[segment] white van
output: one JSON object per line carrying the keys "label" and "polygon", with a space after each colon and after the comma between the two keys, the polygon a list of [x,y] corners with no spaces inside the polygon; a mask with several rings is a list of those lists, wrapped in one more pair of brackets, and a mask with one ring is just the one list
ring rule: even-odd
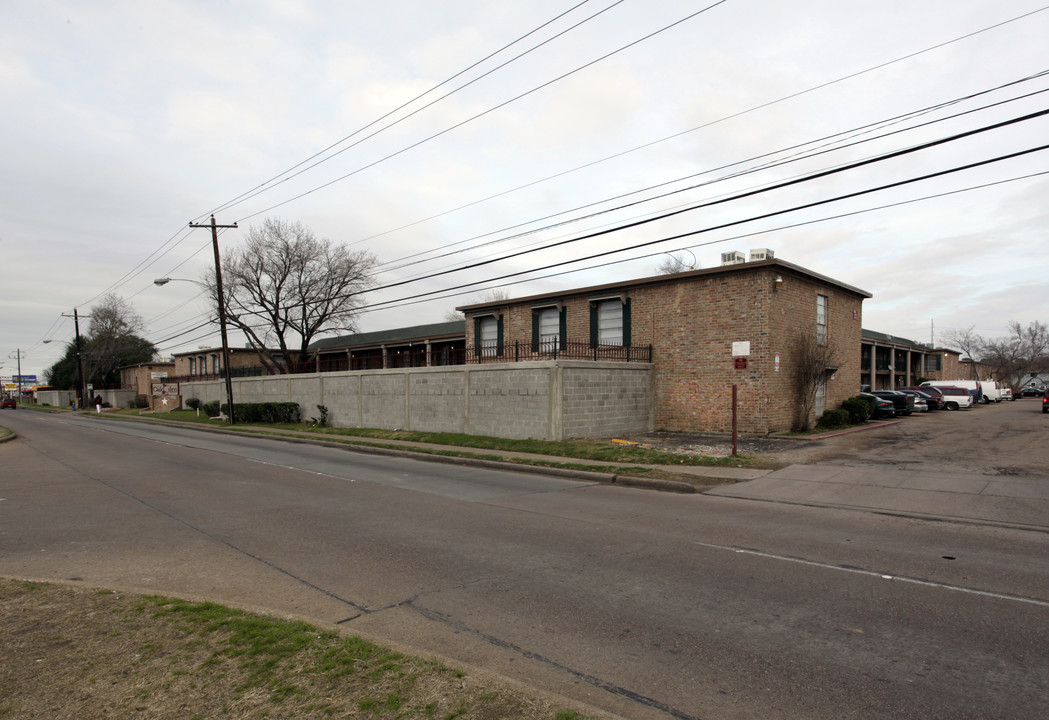
{"label": "white van", "polygon": [[1002,399],[1001,385],[996,381],[980,381],[980,384],[983,395],[983,401],[986,403],[1000,403]]}
{"label": "white van", "polygon": [[971,380],[942,380],[938,381],[927,381],[922,383],[921,386],[928,386],[940,388],[949,387],[956,387],[963,388],[968,391],[972,398],[973,404],[981,402],[983,393],[979,382]]}

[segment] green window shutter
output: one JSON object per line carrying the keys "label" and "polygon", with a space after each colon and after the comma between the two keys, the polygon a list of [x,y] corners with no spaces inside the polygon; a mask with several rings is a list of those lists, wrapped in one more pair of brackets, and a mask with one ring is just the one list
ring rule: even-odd
{"label": "green window shutter", "polygon": [[559,315],[559,345],[562,349],[566,346],[567,340],[567,330],[566,307],[562,306]]}
{"label": "green window shutter", "polygon": [[497,318],[497,355],[502,356],[504,353],[504,322],[503,315],[499,314]]}
{"label": "green window shutter", "polygon": [[482,349],[481,334],[481,319],[476,317],[474,319],[474,352],[476,356],[480,357]]}
{"label": "green window shutter", "polygon": [[625,346],[631,346],[631,300],[628,296],[623,305],[623,313],[622,344]]}
{"label": "green window shutter", "polygon": [[598,343],[598,309],[597,304],[592,302],[590,305],[590,315],[589,319],[590,331],[590,346],[595,348]]}
{"label": "green window shutter", "polygon": [[540,310],[532,309],[532,352],[535,353],[539,352],[539,348],[540,336],[539,332],[540,326]]}

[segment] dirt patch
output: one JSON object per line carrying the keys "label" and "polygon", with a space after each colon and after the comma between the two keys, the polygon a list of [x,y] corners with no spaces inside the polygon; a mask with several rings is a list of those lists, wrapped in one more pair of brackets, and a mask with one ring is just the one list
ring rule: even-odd
{"label": "dirt patch", "polygon": [[429,660],[404,656],[355,637],[317,629],[305,623],[250,614],[217,605],[0,579],[0,718],[66,717],[87,720],[96,718],[133,717],[187,720],[193,718],[315,718],[348,717],[425,719],[438,718],[581,720],[582,716],[488,678],[476,677]]}

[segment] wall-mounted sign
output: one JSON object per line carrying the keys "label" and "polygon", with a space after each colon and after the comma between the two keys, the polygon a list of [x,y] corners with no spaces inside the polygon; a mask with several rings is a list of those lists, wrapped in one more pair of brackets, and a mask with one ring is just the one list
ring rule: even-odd
{"label": "wall-mounted sign", "polygon": [[732,342],[732,355],[735,357],[744,357],[750,355],[750,341]]}
{"label": "wall-mounted sign", "polygon": [[777,351],[774,356],[774,371],[779,373],[780,369],[780,355]]}
{"label": "wall-mounted sign", "polygon": [[736,357],[734,359],[735,369],[740,370],[747,369],[747,357]]}
{"label": "wall-mounted sign", "polygon": [[152,397],[177,397],[179,394],[179,383],[152,383]]}

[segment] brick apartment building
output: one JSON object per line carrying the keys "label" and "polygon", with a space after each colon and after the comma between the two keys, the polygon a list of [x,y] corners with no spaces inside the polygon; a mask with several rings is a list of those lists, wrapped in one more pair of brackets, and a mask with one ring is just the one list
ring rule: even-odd
{"label": "brick apartment building", "polygon": [[731,253],[737,262],[712,268],[459,307],[466,316],[466,344],[482,361],[498,362],[521,345],[551,356],[558,348],[595,347],[595,359],[617,347],[651,347],[653,429],[681,432],[725,432],[731,430],[731,387],[737,386],[739,431],[762,434],[787,430],[796,424],[800,397],[795,371],[804,340],[812,338],[827,352],[829,361],[809,420],[859,392],[862,301],[871,294],[763,253],[766,259],[743,263],[743,254]]}
{"label": "brick apartment building", "polygon": [[[862,301],[871,294],[762,252],[763,260],[753,257],[749,263],[741,253],[730,253],[730,265],[459,307],[466,321],[330,338],[312,344],[311,371],[278,376],[238,377],[234,370],[234,394],[243,402],[292,401],[307,409],[324,404],[334,425],[398,428],[554,440],[662,430],[678,432],[729,432],[732,427],[732,387],[737,389],[737,430],[751,435],[786,431],[798,424],[802,393],[795,372],[804,354],[821,353],[817,399],[809,411],[809,421],[859,391]],[[222,398],[222,385],[211,375],[213,350],[175,356],[184,396],[205,400]]]}

